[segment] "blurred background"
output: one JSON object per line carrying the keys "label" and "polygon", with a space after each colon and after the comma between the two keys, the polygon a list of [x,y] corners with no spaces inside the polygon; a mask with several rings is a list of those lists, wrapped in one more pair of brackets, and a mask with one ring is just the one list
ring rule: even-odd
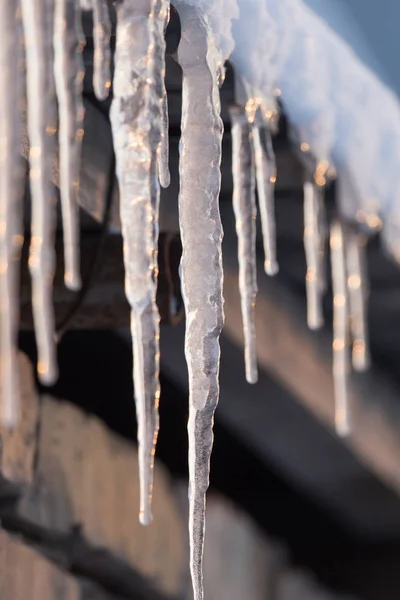
{"label": "blurred background", "polygon": [[[333,429],[332,334],[332,305],[330,292],[324,299],[325,327],[317,333],[307,330],[302,208],[304,168],[290,143],[284,111],[273,143],[277,161],[276,214],[279,275],[269,279],[263,272],[261,241],[256,320],[259,380],[255,387],[245,383],[242,328],[237,269],[237,245],[232,204],[231,145],[228,105],[233,100],[234,78],[230,67],[221,94],[224,125],[221,207],[224,230],[225,304],[226,322],[222,338],[221,397],[215,420],[205,557],[206,600],[314,600],[356,598],[363,600],[398,600],[400,589],[400,270],[383,252],[377,237],[368,244],[368,272],[371,289],[368,318],[373,365],[369,373],[351,376],[350,393],[353,428],[346,441],[337,437]],[[34,379],[35,347],[30,304],[30,285],[27,271],[22,273],[20,363],[24,397],[24,416],[18,431],[3,436],[1,451],[0,519],[4,528],[0,551],[7,555],[10,580],[3,584],[5,600],[29,597],[29,576],[19,588],[12,578],[14,563],[40,573],[47,590],[43,600],[191,599],[192,595],[188,571],[187,512],[187,373],[183,350],[184,320],[178,273],[180,246],[177,210],[181,93],[181,71],[172,57],[180,38],[179,21],[174,12],[167,33],[167,86],[169,107],[171,186],[161,194],[159,303],[161,314],[161,420],[154,494],[154,524],[144,529],[137,522],[139,492],[128,305],[125,299],[117,189],[109,117],[110,101],[98,102],[92,90],[93,45],[90,22],[86,22],[87,44],[84,51],[86,120],[81,179],[83,293],[77,297],[63,287],[62,251],[59,256],[54,294],[56,314],[62,336],[59,348],[60,380],[54,388],[43,388]],[[396,0],[306,0],[312,9],[321,14],[386,85],[399,94],[400,6]],[[327,190],[327,214],[335,212],[335,183]]]}

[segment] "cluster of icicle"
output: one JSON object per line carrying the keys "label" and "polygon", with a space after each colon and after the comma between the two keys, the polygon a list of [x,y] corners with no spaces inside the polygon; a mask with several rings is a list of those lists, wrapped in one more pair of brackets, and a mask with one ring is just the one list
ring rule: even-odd
{"label": "cluster of icicle", "polygon": [[[325,255],[328,234],[324,208],[324,191],[331,173],[340,174],[342,208],[372,228],[381,221],[370,198],[380,191],[384,208],[390,205],[384,186],[393,181],[372,176],[375,156],[370,143],[381,135],[399,160],[400,118],[390,123],[392,131],[377,116],[387,105],[389,113],[398,109],[388,91],[383,92],[347,48],[297,0],[179,0],[174,3],[181,20],[181,40],[176,54],[183,73],[179,208],[182,245],[181,278],[186,314],[185,351],[189,374],[190,564],[195,600],[203,599],[202,558],[205,527],[205,494],[208,487],[213,418],[219,395],[219,338],[223,324],[222,228],[219,213],[221,147],[223,128],[220,113],[219,87],[224,80],[224,64],[230,53],[236,72],[236,100],[230,109],[232,122],[234,201],[239,245],[239,278],[245,339],[246,378],[253,384],[257,379],[254,315],[257,290],[255,238],[256,184],[262,225],[266,272],[273,276],[277,271],[274,210],[275,161],[271,138],[278,119],[277,96],[282,94],[288,114],[300,135],[302,152],[316,157],[304,187],[305,246],[307,265],[308,324],[313,330],[323,325],[322,300],[326,288]],[[57,379],[56,348],[52,294],[55,260],[54,244],[56,200],[51,182],[57,135],[60,154],[60,188],[64,237],[65,283],[72,290],[80,289],[78,199],[80,149],[83,133],[82,84],[83,80],[81,10],[92,10],[94,31],[94,89],[98,99],[106,99],[110,89],[110,18],[107,0],[1,0],[0,81],[5,92],[0,108],[0,349],[2,393],[1,422],[12,429],[19,416],[15,346],[18,323],[18,266],[23,238],[21,201],[24,179],[18,154],[21,114],[27,105],[27,124],[30,144],[29,167],[32,213],[29,265],[32,281],[32,302],[38,353],[38,373],[42,383],[51,384]],[[169,0],[121,0],[116,2],[117,37],[111,118],[119,186],[127,297],[131,307],[131,326],[134,354],[134,384],[138,423],[140,474],[140,518],[143,524],[150,523],[155,446],[158,434],[159,370],[159,315],[156,303],[158,220],[160,185],[168,187],[168,119],[165,83],[165,30],[169,17]],[[353,368],[362,370],[368,367],[368,339],[365,322],[367,292],[364,273],[365,238],[349,226],[334,221],[330,237],[334,299],[334,376],[337,405],[336,418],[339,433],[348,432],[347,384],[351,340]],[[360,123],[349,103],[348,77],[360,92],[373,89],[368,98],[382,100],[381,109]],[[347,68],[338,70],[334,58]],[[366,107],[365,116],[376,105]]]}

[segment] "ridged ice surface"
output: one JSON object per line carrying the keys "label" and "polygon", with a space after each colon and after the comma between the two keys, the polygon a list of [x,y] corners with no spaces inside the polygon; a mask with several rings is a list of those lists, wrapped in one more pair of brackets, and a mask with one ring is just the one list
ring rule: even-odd
{"label": "ridged ice surface", "polygon": [[18,300],[19,255],[22,241],[21,230],[21,197],[23,189],[23,171],[19,151],[20,113],[22,109],[23,78],[22,63],[22,47],[20,43],[22,32],[20,20],[17,16],[17,8],[18,4],[16,0],[3,0],[0,4],[0,20],[3,30],[0,40],[0,87],[4,92],[0,106],[0,388],[0,420],[2,425],[11,428],[15,426],[19,413],[19,402],[17,360],[15,347],[18,328],[17,318]]}
{"label": "ridged ice surface", "polygon": [[258,378],[256,344],[255,321],[255,307],[257,292],[256,248],[256,219],[257,213],[255,193],[255,170],[251,126],[245,109],[239,106],[232,106],[230,110],[232,146],[233,203],[238,241],[239,284],[244,335],[246,380],[250,383],[255,384]]}
{"label": "ridged ice surface", "polygon": [[176,6],[181,19],[182,33],[178,51],[178,58],[183,74],[180,167],[179,217],[183,251],[181,262],[182,289],[186,312],[185,351],[189,375],[189,504],[190,567],[195,600],[201,600],[203,596],[202,562],[205,527],[205,494],[209,484],[209,463],[213,440],[213,416],[219,397],[219,360],[220,356],[219,337],[223,325],[222,268],[222,229],[219,212],[220,172],[221,150],[223,128],[220,116],[220,102],[217,82],[220,58],[207,19],[200,19],[196,11],[180,3]]}
{"label": "ridged ice surface", "polygon": [[54,43],[54,74],[58,105],[59,119],[58,135],[59,142],[60,190],[63,225],[65,272],[64,276],[66,286],[74,291],[81,287],[80,271],[79,236],[79,212],[77,198],[79,182],[79,174],[84,112],[82,93],[84,70],[81,56],[84,42],[83,34],[81,30],[81,14],[78,4],[73,0],[55,0]]}
{"label": "ridged ice surface", "polygon": [[30,185],[32,204],[31,240],[29,260],[29,266],[32,279],[32,303],[38,353],[38,361],[37,368],[39,377],[43,383],[54,383],[58,374],[54,336],[54,316],[52,298],[52,286],[55,268],[54,236],[55,232],[55,191],[52,185],[53,159],[56,147],[57,119],[57,109],[53,69],[54,61],[53,43],[54,5],[53,0],[21,0],[22,16],[26,49],[28,116],[28,132],[30,144]]}
{"label": "ridged ice surface", "polygon": [[138,425],[140,484],[140,519],[143,524],[151,522],[151,502],[153,483],[154,454],[159,425],[158,409],[159,395],[159,314],[156,302],[159,187],[157,179],[156,163],[161,140],[162,116],[162,89],[160,82],[165,70],[164,27],[168,5],[164,0],[145,0],[137,3],[125,3],[117,5],[117,44],[115,58],[114,95],[111,111],[111,117],[120,193],[120,207],[124,245],[124,258],[126,274],[125,285],[127,297],[131,307],[131,327],[134,356],[134,383]]}

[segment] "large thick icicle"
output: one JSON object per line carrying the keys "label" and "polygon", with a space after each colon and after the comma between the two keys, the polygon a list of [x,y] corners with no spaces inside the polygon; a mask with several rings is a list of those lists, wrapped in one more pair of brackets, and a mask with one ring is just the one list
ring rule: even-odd
{"label": "large thick icicle", "polygon": [[278,271],[278,266],[276,258],[276,242],[275,221],[274,194],[276,178],[276,165],[269,128],[265,123],[261,115],[261,111],[257,110],[252,120],[253,124],[252,128],[255,158],[257,185],[257,192],[261,217],[264,252],[265,259],[264,264],[265,272],[269,275],[274,276]]}
{"label": "large thick icicle", "polygon": [[367,241],[366,236],[354,230],[349,228],[346,238],[346,255],[349,299],[350,307],[350,324],[352,340],[352,360],[355,371],[361,372],[368,369],[370,361],[367,319],[367,304],[368,292],[365,254]]}
{"label": "large thick icicle", "polygon": [[318,185],[313,181],[309,180],[304,183],[304,242],[307,264],[306,283],[307,305],[307,318],[308,326],[313,330],[318,329],[324,324],[322,305],[322,298],[326,288],[325,265],[325,246],[326,238],[325,231],[323,199],[324,192],[324,188]]}
{"label": "large thick icicle", "polygon": [[256,250],[256,218],[257,212],[255,196],[255,171],[253,150],[251,140],[251,130],[246,111],[237,105],[230,107],[232,146],[233,203],[238,241],[239,284],[244,335],[246,380],[250,383],[256,383],[258,378],[256,346],[256,339],[254,315],[257,292]]}
{"label": "large thick icicle", "polygon": [[57,131],[57,117],[53,62],[53,46],[54,0],[21,0],[22,14],[26,47],[28,116],[28,130],[30,145],[30,182],[32,207],[31,239],[29,265],[32,281],[32,305],[38,351],[38,373],[42,382],[49,384],[55,381],[58,373],[54,337],[54,317],[52,301],[52,286],[55,268],[55,258],[54,243],[56,198],[54,189],[51,183],[55,150],[55,135]]}
{"label": "large thick icicle", "polygon": [[73,0],[55,0],[54,45],[54,73],[59,113],[59,150],[60,172],[60,190],[63,226],[65,272],[64,277],[67,287],[73,290],[77,290],[81,287],[79,256],[79,211],[77,199],[79,176],[81,143],[83,136],[83,126],[84,110],[82,98],[82,88],[84,73],[81,54],[83,47],[80,33],[81,25],[81,14],[78,4]]}
{"label": "large thick icicle", "polygon": [[120,191],[120,206],[124,246],[124,258],[126,274],[125,287],[128,300],[131,306],[131,327],[134,355],[134,380],[138,427],[140,482],[141,499],[140,506],[140,520],[144,525],[151,521],[151,504],[155,447],[159,425],[158,409],[159,395],[159,312],[156,304],[158,215],[159,187],[156,175],[156,163],[161,137],[161,110],[162,100],[157,83],[164,72],[164,52],[159,52],[163,47],[167,2],[163,0],[144,0],[140,3],[126,2],[117,5],[117,44],[115,58],[114,97],[111,109],[111,117]]}
{"label": "large thick icicle", "polygon": [[2,33],[0,37],[0,89],[4,91],[0,107],[0,388],[0,423],[9,428],[14,427],[18,419],[19,408],[18,380],[16,346],[18,315],[18,260],[22,242],[20,213],[23,190],[23,171],[19,154],[19,139],[21,106],[21,98],[23,87],[23,76],[21,60],[22,53],[21,42],[22,33],[20,20],[17,13],[18,5],[17,0],[1,0],[0,5],[0,22],[2,26]]}
{"label": "large thick icicle", "polygon": [[348,434],[350,426],[348,403],[348,377],[350,366],[348,340],[349,342],[349,316],[345,251],[345,234],[343,225],[338,221],[334,221],[331,226],[331,234],[330,239],[332,274],[333,302],[333,330],[334,334],[333,347],[333,371],[335,402],[335,423],[338,434],[343,436]]}
{"label": "large thick icicle", "polygon": [[108,4],[107,0],[91,0],[93,12],[94,63],[93,80],[94,91],[98,100],[103,100],[108,97],[111,85],[111,73],[110,69],[111,57],[110,39],[111,37],[111,22],[109,12]]}
{"label": "large thick icicle", "polygon": [[219,338],[223,323],[223,309],[222,228],[219,211],[219,195],[221,180],[220,168],[223,125],[220,116],[220,102],[217,78],[219,69],[220,58],[207,20],[194,9],[179,2],[176,6],[181,19],[182,33],[177,55],[183,72],[180,171],[181,181],[179,199],[180,226],[183,249],[181,264],[182,289],[186,312],[185,351],[189,375],[189,505],[190,566],[195,600],[203,600],[203,584],[202,569],[205,528],[205,494],[209,484],[209,465],[213,439],[212,429],[214,412],[219,398],[219,363],[220,355]]}

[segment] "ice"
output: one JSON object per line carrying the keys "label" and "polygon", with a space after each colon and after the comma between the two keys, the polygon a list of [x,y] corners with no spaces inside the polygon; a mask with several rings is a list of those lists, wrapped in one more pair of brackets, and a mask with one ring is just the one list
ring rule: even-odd
{"label": "ice", "polygon": [[307,304],[307,319],[308,325],[313,331],[323,326],[324,320],[322,306],[322,299],[326,289],[324,260],[325,262],[325,230],[323,204],[324,187],[318,186],[313,180],[309,180],[304,183],[304,243],[307,265],[306,282]]}
{"label": "ice", "polygon": [[358,232],[352,228],[349,228],[346,240],[346,256],[350,310],[350,321],[352,340],[353,345],[352,350],[352,357],[353,367],[355,371],[362,372],[368,369],[370,362],[368,333],[367,318],[367,306],[368,292],[366,266],[366,245],[367,241],[366,236]]}
{"label": "ice", "polygon": [[111,33],[111,24],[107,0],[91,0],[93,12],[93,26],[94,48],[94,61],[93,84],[96,97],[100,100],[104,100],[108,97],[111,85],[111,73],[110,69],[111,55],[110,43]]}
{"label": "ice", "polygon": [[223,309],[222,228],[219,211],[219,195],[221,180],[220,168],[223,125],[220,116],[220,101],[217,81],[221,56],[216,46],[208,19],[194,9],[180,2],[176,4],[181,20],[182,33],[177,56],[183,71],[179,209],[180,226],[183,249],[181,268],[182,289],[186,312],[185,351],[189,375],[189,453],[190,503],[189,512],[190,564],[195,600],[203,599],[202,561],[205,529],[205,494],[209,484],[209,464],[213,438],[212,430],[214,413],[219,397],[219,361],[220,355],[219,338],[223,323]]}
{"label": "ice", "polygon": [[37,368],[39,377],[44,384],[54,383],[58,374],[54,336],[54,317],[52,301],[52,287],[55,268],[55,259],[54,242],[56,197],[52,183],[53,159],[56,147],[57,119],[57,110],[53,67],[54,61],[53,44],[54,0],[21,0],[22,16],[26,49],[28,116],[28,132],[30,144],[30,183],[32,207],[31,239],[29,265],[32,281],[32,305],[38,352],[38,361]]}
{"label": "ice", "polygon": [[54,48],[54,74],[59,114],[59,153],[60,175],[60,190],[63,226],[65,273],[64,277],[67,287],[73,290],[77,290],[81,288],[80,269],[79,236],[79,212],[77,200],[79,177],[81,146],[83,135],[83,126],[84,110],[82,98],[82,88],[84,73],[81,53],[83,48],[81,28],[81,14],[78,4],[73,0],[55,0]]}
{"label": "ice", "polygon": [[17,12],[18,2],[14,0],[3,0],[0,4],[0,20],[3,30],[0,40],[0,86],[4,92],[0,108],[0,283],[0,420],[2,425],[11,429],[16,425],[19,416],[18,367],[15,347],[18,328],[18,282],[19,256],[23,239],[21,232],[21,202],[23,195],[23,171],[19,153],[20,112],[22,108],[21,100],[23,91],[22,48],[19,42],[22,38],[21,23]]}
{"label": "ice", "polygon": [[[158,170],[160,185],[164,188],[169,187],[170,183],[169,158],[169,127],[168,104],[168,99],[165,84],[165,68],[160,74],[161,78],[162,92],[162,120],[161,143],[158,158]],[[165,28],[166,29],[168,25],[170,14],[169,9],[166,13]],[[165,53],[165,43],[159,51]]]}
{"label": "ice", "polygon": [[245,109],[237,105],[230,107],[232,147],[233,200],[238,240],[239,284],[244,335],[246,380],[250,383],[255,384],[258,378],[256,346],[255,319],[255,307],[257,292],[256,250],[256,220],[257,212],[255,196],[255,169],[250,126]]}
{"label": "ice", "polygon": [[140,480],[140,521],[146,525],[152,520],[151,509],[154,457],[159,425],[158,411],[159,393],[159,312],[156,304],[158,219],[159,187],[156,174],[156,164],[161,138],[161,122],[162,96],[159,83],[164,73],[164,28],[168,3],[163,0],[144,0],[136,3],[125,2],[117,5],[117,43],[115,59],[114,94],[111,110],[111,117],[120,194],[120,207],[124,245],[124,258],[126,274],[125,284],[126,294],[131,307],[131,327],[134,356],[134,381],[138,428]]}
{"label": "ice", "polygon": [[259,108],[255,113],[252,126],[256,171],[258,200],[261,218],[264,250],[264,267],[267,274],[273,276],[278,272],[278,265],[276,259],[276,239],[275,224],[274,193],[276,177],[276,164],[269,130],[267,125],[263,121]]}
{"label": "ice", "polygon": [[337,433],[342,436],[348,435],[350,428],[348,404],[348,376],[350,368],[349,343],[349,314],[345,252],[345,234],[343,225],[337,220],[332,223],[330,238],[332,274],[333,302],[333,331],[334,335],[333,346],[333,371],[335,402],[335,422]]}

